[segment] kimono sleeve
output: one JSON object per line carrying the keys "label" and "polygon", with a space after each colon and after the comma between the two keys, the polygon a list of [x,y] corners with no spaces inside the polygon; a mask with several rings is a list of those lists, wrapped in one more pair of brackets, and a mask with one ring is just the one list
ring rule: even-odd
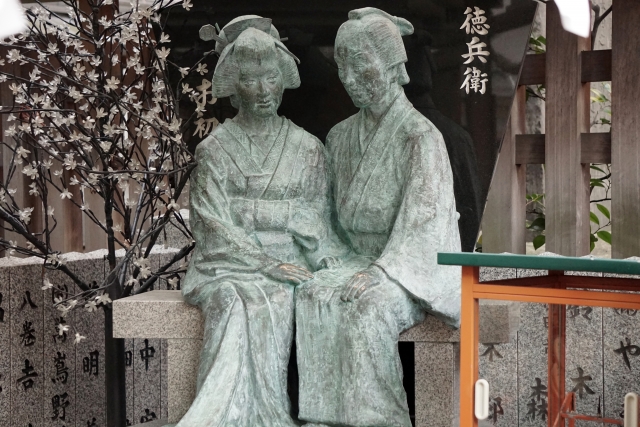
{"label": "kimono sleeve", "polygon": [[230,200],[225,188],[228,159],[224,159],[223,154],[216,156],[213,151],[222,152],[214,137],[210,137],[198,146],[195,156],[198,163],[191,180],[190,203],[190,214],[192,230],[196,241],[196,248],[202,258],[201,265],[197,268],[209,270],[220,268],[236,271],[253,272],[272,265],[276,265],[281,262],[266,255],[244,229],[234,224],[231,218]]}
{"label": "kimono sleeve", "polygon": [[458,229],[453,186],[453,178],[444,142],[438,130],[431,126],[423,132],[410,136],[408,141],[409,157],[409,170],[404,186],[403,198],[388,242],[380,258],[373,263],[382,268],[391,279],[398,283],[418,300],[426,310],[450,325],[458,327],[460,311],[460,287],[461,267],[437,265],[437,252],[460,252],[460,238]]}
{"label": "kimono sleeve", "polygon": [[303,248],[305,257],[314,270],[321,268],[321,262],[324,258],[331,257],[339,258],[349,253],[347,246],[339,239],[333,228],[331,221],[331,214],[332,202],[330,188],[330,179],[327,164],[327,153],[325,148],[319,140],[308,134],[309,156],[312,160],[309,164],[310,168],[305,184],[304,206],[294,206],[289,225],[289,229]]}

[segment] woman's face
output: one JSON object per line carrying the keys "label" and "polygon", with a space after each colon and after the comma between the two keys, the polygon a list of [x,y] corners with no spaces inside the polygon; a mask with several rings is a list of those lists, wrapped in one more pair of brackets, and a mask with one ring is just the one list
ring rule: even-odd
{"label": "woman's face", "polygon": [[276,115],[281,102],[284,89],[283,79],[275,58],[267,60],[255,60],[243,61],[240,66],[239,77],[236,87],[236,91],[239,111],[260,117],[267,117]]}
{"label": "woman's face", "polygon": [[336,41],[335,59],[338,66],[339,77],[356,107],[361,108],[366,108],[381,101],[390,88],[390,83],[385,66],[376,53],[364,35],[359,34],[354,37],[339,37]]}

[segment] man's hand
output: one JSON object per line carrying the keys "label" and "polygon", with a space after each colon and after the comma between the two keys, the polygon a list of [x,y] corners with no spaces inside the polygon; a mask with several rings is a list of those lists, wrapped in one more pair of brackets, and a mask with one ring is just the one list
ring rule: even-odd
{"label": "man's hand", "polygon": [[322,269],[331,269],[339,267],[341,264],[341,260],[335,257],[329,256],[324,258],[320,261],[319,266]]}
{"label": "man's hand", "polygon": [[277,281],[299,285],[313,278],[313,274],[305,269],[291,264],[283,263],[264,271],[265,276]]}
{"label": "man's hand", "polygon": [[363,294],[367,290],[380,284],[380,280],[372,268],[367,269],[357,273],[347,282],[341,296],[342,301],[347,302],[352,302]]}

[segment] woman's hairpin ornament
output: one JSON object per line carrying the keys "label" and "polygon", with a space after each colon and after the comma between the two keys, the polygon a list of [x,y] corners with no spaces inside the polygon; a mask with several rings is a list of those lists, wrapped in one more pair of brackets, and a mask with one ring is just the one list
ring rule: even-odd
{"label": "woman's hairpin ornament", "polygon": [[219,29],[210,24],[206,24],[200,28],[199,32],[199,36],[201,40],[205,41],[209,41],[214,40],[221,43],[227,41],[223,39],[218,35]]}
{"label": "woman's hairpin ornament", "polygon": [[229,44],[235,41],[238,36],[247,28],[252,27],[271,35],[276,41],[276,46],[295,60],[299,64],[300,60],[281,43],[289,38],[280,38],[279,35],[275,36],[271,32],[272,24],[272,20],[268,18],[256,17],[254,18],[244,19],[226,26],[221,30],[217,23],[215,26],[208,24],[201,27],[199,31],[199,36],[201,40],[206,41],[216,40],[216,53],[221,54],[225,47]]}

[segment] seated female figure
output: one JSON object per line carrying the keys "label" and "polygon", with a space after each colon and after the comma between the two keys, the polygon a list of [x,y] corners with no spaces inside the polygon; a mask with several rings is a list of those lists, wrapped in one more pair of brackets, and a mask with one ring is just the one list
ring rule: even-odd
{"label": "seated female figure", "polygon": [[232,103],[238,110],[237,116],[219,126],[198,146],[195,154],[198,164],[192,177],[190,196],[191,226],[197,243],[182,289],[186,301],[201,308],[205,318],[204,341],[197,381],[197,395],[191,407],[177,427],[293,427],[286,384],[287,369],[292,341],[294,304],[293,297],[294,286],[313,277],[310,272],[336,261],[331,255],[340,255],[340,246],[330,237],[328,191],[324,147],[317,139],[277,113],[285,88],[297,88],[300,83],[294,57],[280,41],[278,33],[269,20],[255,16],[244,16],[234,20],[222,29],[217,47],[221,54],[213,76],[213,97],[231,96]]}

